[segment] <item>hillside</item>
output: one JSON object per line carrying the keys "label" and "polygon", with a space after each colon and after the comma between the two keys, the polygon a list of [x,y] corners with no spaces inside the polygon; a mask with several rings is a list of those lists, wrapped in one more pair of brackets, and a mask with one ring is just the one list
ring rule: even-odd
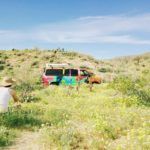
{"label": "hillside", "polygon": [[[90,150],[114,150],[119,149],[124,150],[129,149],[133,150],[138,149],[146,150],[150,148],[150,126],[149,122],[150,118],[150,86],[149,82],[150,78],[149,74],[150,72],[150,53],[137,56],[131,56],[109,60],[96,60],[90,56],[73,52],[67,52],[63,50],[51,50],[47,51],[33,50],[13,50],[8,51],[0,51],[0,75],[1,79],[5,75],[14,77],[17,81],[14,87],[21,102],[21,108],[15,109],[12,102],[11,102],[7,113],[0,115],[0,149],[9,150],[11,149],[20,150],[24,149],[29,150],[41,149],[40,150],[58,149],[77,150],[83,149]],[[76,86],[71,88],[68,86],[50,86],[46,88],[43,87],[40,79],[44,64],[48,62],[53,63],[62,63],[66,62],[71,64],[76,67],[85,67],[104,77],[104,81],[102,84],[94,85],[91,91],[88,84],[82,84],[77,92]]]}
{"label": "hillside", "polygon": [[[82,54],[76,52],[72,52],[66,51],[63,49],[49,50],[41,51],[37,49],[29,50],[28,49],[24,50],[19,50],[11,49],[13,50],[4,51],[0,50],[0,73],[1,75],[6,74],[15,74],[17,69],[22,70],[26,70],[30,69],[30,71],[35,73],[39,75],[41,74],[43,70],[42,70],[45,63],[68,63],[75,67],[79,67],[83,68],[83,67],[91,70],[97,74],[99,74],[103,77],[104,81],[109,81],[113,78],[119,74],[128,75],[138,76],[140,73],[149,71],[150,65],[150,52],[142,55],[121,57],[109,60],[98,60],[88,55]],[[19,74],[19,72],[16,73]]]}
{"label": "hillside", "polygon": [[46,63],[69,63],[74,66],[77,67],[84,67],[84,66],[88,67],[88,66],[93,69],[99,65],[100,63],[99,61],[90,56],[82,54],[80,54],[76,52],[69,52],[59,49],[61,50],[47,50],[43,51],[37,50],[16,50],[4,51],[0,51],[0,59],[2,64],[4,64],[4,66],[8,66],[10,69],[16,67],[21,67],[25,65],[26,64],[33,67],[34,68],[41,68]]}
{"label": "hillside", "polygon": [[138,75],[143,72],[149,71],[150,69],[149,70],[150,66],[150,52],[147,52],[147,53],[139,55],[131,56],[126,56],[110,60],[109,62],[114,66],[118,73],[125,73],[129,75]]}
{"label": "hillside", "polygon": [[6,74],[8,75],[19,76],[19,74],[22,74],[26,69],[26,71],[30,70],[31,75],[32,73],[36,75],[36,76],[40,76],[43,70],[45,63],[68,63],[74,67],[79,67],[83,68],[83,67],[91,70],[96,71],[100,64],[100,61],[97,60],[92,57],[87,55],[81,54],[74,52],[68,52],[60,49],[54,50],[47,50],[43,51],[37,50],[16,50],[12,49],[14,50],[2,51],[1,49],[0,54],[0,74],[2,75]]}

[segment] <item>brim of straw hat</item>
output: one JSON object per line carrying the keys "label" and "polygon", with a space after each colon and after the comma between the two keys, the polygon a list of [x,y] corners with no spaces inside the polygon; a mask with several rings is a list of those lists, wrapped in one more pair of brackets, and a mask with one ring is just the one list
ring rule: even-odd
{"label": "brim of straw hat", "polygon": [[8,82],[6,81],[2,81],[0,84],[2,86],[10,86],[16,81],[12,79],[10,79],[12,80]]}

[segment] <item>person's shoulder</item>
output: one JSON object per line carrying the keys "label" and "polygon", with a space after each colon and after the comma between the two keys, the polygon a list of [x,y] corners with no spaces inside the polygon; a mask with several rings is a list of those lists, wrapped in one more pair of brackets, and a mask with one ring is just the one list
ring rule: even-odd
{"label": "person's shoulder", "polygon": [[10,89],[8,89],[11,95],[14,95],[16,93],[14,89],[8,88]]}

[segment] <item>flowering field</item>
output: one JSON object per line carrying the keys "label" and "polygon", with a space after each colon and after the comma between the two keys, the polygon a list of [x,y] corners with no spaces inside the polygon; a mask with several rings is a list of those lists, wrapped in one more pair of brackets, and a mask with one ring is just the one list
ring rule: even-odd
{"label": "flowering field", "polygon": [[135,96],[131,96],[123,97],[122,94],[111,88],[110,89],[110,85],[103,83],[104,84],[94,86],[93,92],[89,92],[87,85],[82,85],[78,94],[74,88],[71,92],[71,95],[67,95],[67,87],[49,87],[45,89],[38,90],[34,90],[33,93],[39,99],[28,103],[22,103],[22,108],[18,110],[12,110],[7,114],[0,116],[0,145],[2,146],[11,144],[15,140],[14,135],[19,136],[20,132],[26,130],[24,131],[32,130],[32,132],[39,132],[41,138],[39,138],[39,145],[44,143],[46,149],[52,148],[53,149],[118,149],[143,149],[148,149],[150,145],[149,144],[150,137],[149,134],[149,127],[150,111],[148,107],[143,105],[138,105],[138,98]]}
{"label": "flowering field", "polygon": [[[29,65],[17,66],[18,62],[24,61],[23,56],[21,52],[13,51],[13,55],[17,55],[18,60],[14,61],[10,61],[11,57],[7,53],[3,53],[2,58],[5,56],[5,62],[1,60],[2,65],[0,75],[2,76],[7,73],[8,75],[15,76],[17,80],[17,83],[14,88],[16,90],[21,102],[22,107],[19,109],[14,109],[11,102],[10,105],[9,113],[1,114],[0,117],[0,149],[19,149],[19,146],[28,149],[26,146],[34,144],[33,139],[37,143],[30,149],[39,148],[43,150],[48,149],[101,149],[99,150],[112,149],[134,149],[150,149],[150,108],[149,110],[150,102],[150,87],[149,82],[150,78],[149,74],[150,72],[148,66],[143,68],[145,59],[143,59],[141,68],[137,67],[143,71],[137,70],[136,75],[131,76],[123,74],[124,70],[120,73],[121,66],[115,66],[119,68],[117,76],[110,82],[105,82],[96,86],[95,83],[91,92],[88,84],[82,84],[77,92],[75,88],[70,89],[66,86],[50,86],[46,88],[43,87],[40,81],[40,74],[39,69],[37,66],[38,62],[33,65]],[[35,55],[33,59],[39,59]],[[13,63],[7,67],[8,63]],[[17,145],[15,148],[10,147]],[[107,71],[106,69],[102,69],[103,71]],[[147,62],[150,60],[147,57]],[[72,56],[70,53],[68,57]],[[9,68],[14,65],[15,67]]]}

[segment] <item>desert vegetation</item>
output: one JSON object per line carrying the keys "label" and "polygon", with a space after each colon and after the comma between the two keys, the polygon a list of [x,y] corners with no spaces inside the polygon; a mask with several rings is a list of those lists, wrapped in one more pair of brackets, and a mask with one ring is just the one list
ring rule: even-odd
{"label": "desert vegetation", "polygon": [[[0,116],[0,148],[11,148],[8,146],[15,145],[16,138],[22,138],[21,134],[28,131],[32,133],[38,133],[37,144],[44,146],[40,149],[103,149],[144,149],[146,150],[150,148],[150,108],[149,110],[150,102],[150,68],[150,53],[137,56],[133,56],[100,61],[101,60],[96,60],[92,57],[74,52],[68,52],[63,49],[41,51],[37,49],[29,50],[19,50],[13,49],[8,51],[0,51],[0,78],[7,75],[14,77],[17,81],[14,87],[16,90],[22,104],[22,107],[18,109],[14,109],[11,102],[8,113],[2,114]],[[67,94],[68,90],[67,86],[51,86],[44,88],[41,83],[41,75],[43,66],[46,62],[57,63],[61,63],[65,62],[70,63],[74,66],[79,67],[87,67],[99,75],[103,76],[103,84],[95,85],[90,93],[88,84],[82,84],[78,93],[75,89],[72,89],[70,95]]]}

